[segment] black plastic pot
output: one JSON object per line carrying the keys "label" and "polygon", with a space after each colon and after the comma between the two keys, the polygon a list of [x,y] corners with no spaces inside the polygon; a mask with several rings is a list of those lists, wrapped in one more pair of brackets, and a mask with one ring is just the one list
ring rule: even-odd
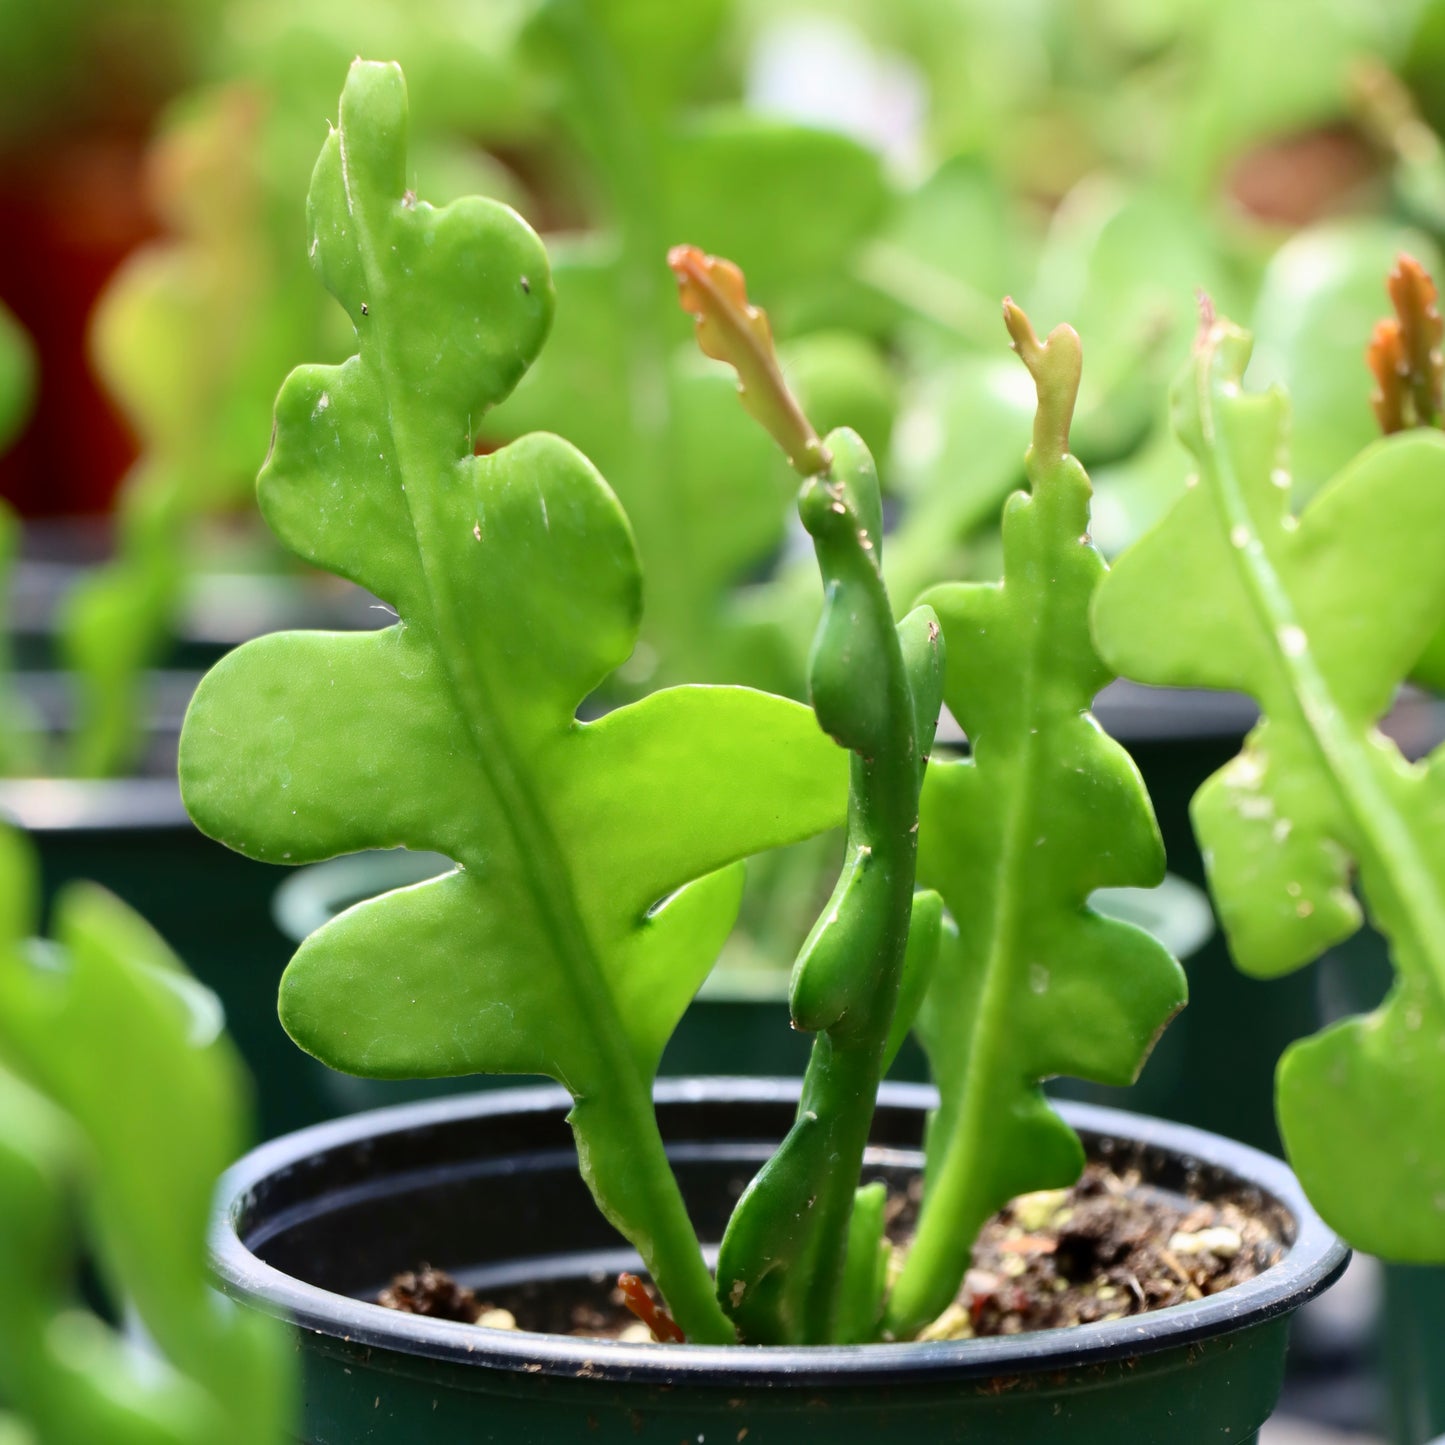
{"label": "black plastic pot", "polygon": [[[910,1445],[1008,1445],[1047,1440],[1118,1445],[1248,1444],[1272,1410],[1280,1386],[1290,1313],[1337,1278],[1348,1253],[1310,1210],[1287,1167],[1272,1158],[1201,1132],[1086,1106],[1065,1106],[1094,1156],[1136,1168],[1159,1189],[1245,1197],[1281,1214],[1292,1242],[1284,1261],[1240,1288],[1142,1317],[990,1340],[804,1349],[637,1345],[491,1330],[390,1312],[366,1302],[393,1273],[430,1261],[489,1295],[525,1283],[586,1293],[637,1262],[604,1222],[576,1173],[564,1091],[541,1087],[430,1101],[337,1121],[262,1146],[224,1177],[211,1248],[221,1288],[248,1307],[293,1320],[304,1374],[301,1439],[316,1445],[410,1442],[529,1445],[580,1441],[776,1445],[906,1442]],[[716,1241],[737,1194],[791,1122],[799,1085],[772,1079],[666,1080],[657,1087],[658,1116],[688,1205],[704,1239]],[[867,1171],[900,1183],[921,1164],[918,1147],[932,1090],[890,1083],[881,1094]]]}

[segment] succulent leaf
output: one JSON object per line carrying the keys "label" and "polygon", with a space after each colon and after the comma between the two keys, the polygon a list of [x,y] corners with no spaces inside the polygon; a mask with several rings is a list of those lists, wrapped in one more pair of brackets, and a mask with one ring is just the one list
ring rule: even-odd
{"label": "succulent leaf", "polygon": [[1445,612],[1444,436],[1424,428],[1401,432],[1366,448],[1295,517],[1283,460],[1288,411],[1283,393],[1244,390],[1249,336],[1206,313],[1193,361],[1180,383],[1175,411],[1200,473],[1162,523],[1118,561],[1095,601],[1095,636],[1112,666],[1142,682],[1241,688],[1256,697],[1264,716],[1239,757],[1203,786],[1192,808],[1215,897],[1238,964],[1264,977],[1300,966],[1355,930],[1362,918],[1350,887],[1355,871],[1367,911],[1390,943],[1398,980],[1381,1009],[1328,1030],[1287,1050],[1277,1070],[1276,1106],[1285,1147],[1307,1191],[1330,1223],[1360,1248],[1407,1261],[1445,1261],[1445,1150],[1440,1149],[1445,1078],[1445,858],[1441,851],[1439,759],[1411,766],[1375,727]]}
{"label": "succulent leaf", "polygon": [[888,1303],[887,1328],[905,1338],[934,1319],[955,1296],[979,1227],[1015,1193],[1071,1183],[1083,1166],[1082,1146],[1044,1100],[1040,1081],[1061,1073],[1122,1085],[1134,1078],[1158,1032],[1185,1000],[1183,972],[1157,942],[1140,930],[1093,913],[1086,900],[1099,886],[1157,884],[1164,872],[1163,846],[1140,779],[1130,757],[1099,729],[1088,712],[1094,695],[1111,677],[1088,638],[1088,603],[1106,568],[1088,538],[1090,485],[1082,466],[1068,452],[1068,425],[1080,373],[1079,338],[1064,326],[1039,343],[1021,310],[1006,302],[1006,321],[1039,392],[1034,438],[1026,462],[1031,492],[1011,497],[1003,518],[1004,578],[994,584],[947,584],[924,595],[940,618],[950,652],[944,699],[971,739],[971,758],[931,764],[922,799],[918,882],[939,892],[957,924],[958,937],[946,939],[917,1024],[942,1100],[928,1143],[928,1172],[917,1237]]}
{"label": "succulent leaf", "polygon": [[376,845],[437,850],[457,861],[455,873],[352,909],[306,941],[282,979],[281,1016],[298,1043],[338,1069],[387,1076],[542,1071],[571,1088],[582,1168],[603,1210],[639,1247],[677,1319],[692,1339],[730,1339],[658,1137],[649,1090],[661,1048],[714,959],[738,903],[737,860],[835,825],[841,815],[844,760],[802,706],[744,689],[676,688],[582,724],[577,707],[635,646],[642,584],[629,526],[615,498],[585,458],[557,437],[530,436],[481,458],[472,449],[484,412],[511,391],[543,342],[553,307],[547,259],[535,235],[507,208],[472,197],[435,211],[407,190],[405,85],[396,67],[357,62],[316,170],[309,207],[314,265],[355,322],[359,354],[339,367],[301,367],[278,398],[276,444],[259,481],[263,510],[288,546],[366,586],[398,611],[399,623],[374,635],[276,634],[234,651],[202,684],[186,720],[181,759],[183,794],[200,827],[244,853],[294,863]]}

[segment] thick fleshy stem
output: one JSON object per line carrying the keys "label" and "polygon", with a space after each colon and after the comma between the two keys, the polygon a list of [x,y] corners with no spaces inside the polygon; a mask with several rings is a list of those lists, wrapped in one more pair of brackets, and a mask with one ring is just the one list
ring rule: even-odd
{"label": "thick fleshy stem", "polygon": [[[679,246],[668,257],[680,280],[682,306],[695,316],[702,351],[735,367],[744,404],[781,445],[804,480],[799,497],[799,516],[813,540],[825,591],[824,612],[809,661],[810,696],[821,727],[852,753],[846,858],[833,895],[804,944],[794,968],[790,1000],[795,1027],[817,1034],[793,1129],[741,1198],[723,1238],[718,1265],[719,1298],[747,1342],[821,1344],[837,1337],[857,1186],[878,1086],[887,1065],[904,974],[920,953],[910,949],[920,786],[941,702],[942,635],[930,609],[918,609],[896,627],[881,573],[882,508],[873,461],[856,435],[840,430],[822,444],[781,377],[766,316],[748,301],[742,273],[731,263]],[[855,1247],[874,1262],[880,1241],[862,1237]],[[850,1303],[848,1314],[870,1314],[867,1301]]]}

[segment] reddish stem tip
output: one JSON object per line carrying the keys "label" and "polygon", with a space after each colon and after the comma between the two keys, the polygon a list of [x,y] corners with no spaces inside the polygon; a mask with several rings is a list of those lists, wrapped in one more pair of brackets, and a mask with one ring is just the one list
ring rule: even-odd
{"label": "reddish stem tip", "polygon": [[686,1337],[668,1311],[656,1303],[644,1282],[635,1274],[624,1272],[619,1275],[617,1285],[627,1309],[651,1329],[655,1341],[666,1343],[685,1343]]}

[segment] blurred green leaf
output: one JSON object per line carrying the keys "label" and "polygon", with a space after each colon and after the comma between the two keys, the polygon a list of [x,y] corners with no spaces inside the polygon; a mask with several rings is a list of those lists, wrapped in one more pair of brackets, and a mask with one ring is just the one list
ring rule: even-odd
{"label": "blurred green leaf", "polygon": [[[8,1286],[0,1300],[0,1390],[49,1443],[68,1445],[101,1440],[150,1445],[266,1445],[281,1440],[292,1406],[287,1342],[272,1321],[221,1302],[210,1287],[205,1246],[215,1179],[243,1146],[250,1108],[239,1058],[224,1035],[219,1002],[191,977],[143,920],[110,894],[90,884],[72,884],[56,898],[54,944],[24,941],[37,902],[35,862],[18,833],[0,832],[0,894],[11,908],[0,952],[0,1260]],[[117,1310],[132,1308],[157,1352],[138,1363],[134,1349],[68,1297],[80,1223]]]}
{"label": "blurred green leaf", "polygon": [[1440,251],[1422,232],[1379,220],[1330,222],[1301,232],[1280,248],[1266,269],[1254,310],[1255,356],[1252,373],[1259,384],[1281,384],[1291,395],[1293,421],[1287,441],[1292,482],[1302,499],[1307,499],[1380,434],[1369,404],[1369,377],[1363,356],[1375,323],[1386,307],[1384,280],[1403,250],[1438,274]]}
{"label": "blurred green leaf", "polygon": [[1204,784],[1191,808],[1218,909],[1239,967],[1262,978],[1289,972],[1355,931],[1361,919],[1350,881],[1354,868],[1373,921],[1389,940],[1398,978],[1382,1007],[1290,1047],[1278,1066],[1276,1098],[1280,1127],[1292,1164],[1324,1218],[1357,1246],[1403,1261],[1445,1261],[1445,957],[1445,857],[1440,846],[1440,758],[1411,767],[1375,727],[1445,611],[1444,437],[1433,431],[1406,431],[1365,449],[1295,517],[1286,462],[1289,406],[1282,391],[1248,392],[1241,388],[1250,338],[1225,321],[1208,325],[1177,393],[1176,417],[1199,474],[1160,525],[1119,560],[1096,599],[1094,628],[1103,654],[1125,675],[1152,684],[1242,689],[1258,700],[1264,717],[1238,758]]}
{"label": "blurred green leaf", "polygon": [[1140,443],[1158,413],[1173,371],[1196,327],[1198,294],[1202,289],[1221,305],[1230,305],[1236,289],[1217,235],[1199,210],[1162,190],[1136,186],[1100,174],[1084,180],[1064,199],[1053,218],[1039,259],[1036,279],[1028,291],[1029,313],[1050,318],[1067,317],[1089,344],[1089,361],[1081,391],[1073,445],[1091,466],[1120,457]]}

